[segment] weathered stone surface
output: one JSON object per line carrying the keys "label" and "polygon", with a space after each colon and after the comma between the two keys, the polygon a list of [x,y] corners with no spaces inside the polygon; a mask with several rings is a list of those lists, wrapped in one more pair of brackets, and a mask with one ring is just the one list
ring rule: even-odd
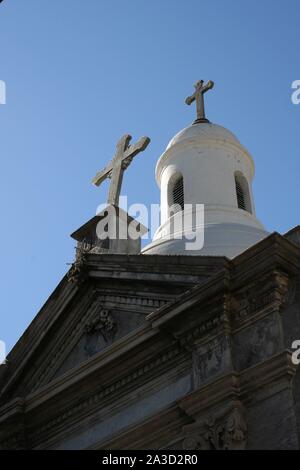
{"label": "weathered stone surface", "polygon": [[162,448],[169,449],[299,449],[300,395],[299,369],[291,361],[291,341],[300,338],[300,247],[275,233],[232,261],[222,258],[87,254],[85,261],[85,280],[80,283],[70,283],[65,277],[10,354],[7,364],[0,369],[0,448],[67,449],[107,448],[114,449]]}
{"label": "weathered stone surface", "polygon": [[271,314],[237,333],[234,338],[234,354],[236,370],[239,371],[252,366],[274,355],[282,350],[283,346],[283,341],[281,329],[281,324],[279,316],[276,314]]}
{"label": "weathered stone surface", "polygon": [[108,203],[114,205],[118,206],[124,170],[128,167],[134,157],[139,153],[145,150],[150,142],[149,137],[141,137],[134,145],[129,145],[132,138],[129,134],[126,134],[120,138],[116,146],[116,152],[112,160],[105,169],[97,173],[92,182],[98,187],[106,178],[110,178],[111,182],[109,190]]}
{"label": "weathered stone surface", "polygon": [[194,384],[195,388],[199,388],[208,381],[215,379],[219,376],[229,372],[232,370],[231,338],[227,336],[221,336],[223,337],[218,337],[207,343],[201,346],[195,346],[193,353],[193,370]]}
{"label": "weathered stone surface", "polygon": [[299,442],[297,428],[296,418],[291,389],[289,386],[277,393],[275,387],[270,384],[264,395],[259,391],[253,394],[251,406],[248,407],[247,420],[249,433],[248,444],[248,449],[271,449],[269,450],[283,449],[287,450],[292,449],[299,449]]}
{"label": "weathered stone surface", "polygon": [[183,431],[185,436],[181,446],[185,450],[242,450],[246,449],[248,428],[245,416],[245,411],[240,401],[235,401],[227,405],[215,410],[210,414],[190,425],[184,426]]}
{"label": "weathered stone surface", "polygon": [[284,235],[287,239],[296,244],[300,246],[300,226],[298,225],[289,231]]}
{"label": "weathered stone surface", "polygon": [[141,250],[141,238],[148,230],[145,226],[131,217],[127,212],[116,206],[110,204],[95,216],[74,232],[70,236],[77,241],[76,254],[76,258],[69,275],[69,281],[77,281],[80,274],[85,265],[84,261],[87,253],[98,254],[140,254]]}

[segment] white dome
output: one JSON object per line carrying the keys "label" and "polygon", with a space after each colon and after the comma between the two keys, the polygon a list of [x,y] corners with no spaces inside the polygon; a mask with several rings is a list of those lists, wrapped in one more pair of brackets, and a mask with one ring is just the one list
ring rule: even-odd
{"label": "white dome", "polygon": [[[158,161],[156,167],[156,179],[161,191],[161,221],[151,243],[143,249],[143,254],[175,254],[225,256],[232,258],[263,238],[268,235],[260,221],[256,218],[254,200],[252,192],[252,181],[254,174],[254,161],[249,153],[232,132],[221,126],[210,123],[203,122],[192,124],[175,135]],[[198,249],[195,244],[193,249],[186,241],[191,233],[195,233],[199,242],[204,233],[204,246]],[[180,201],[180,211],[174,216],[170,210],[176,201]],[[203,209],[203,222],[199,208]],[[182,219],[182,223],[174,224]]]}
{"label": "white dome", "polygon": [[224,142],[226,141],[235,144],[240,144],[240,143],[236,136],[231,132],[225,128],[219,125],[211,123],[195,123],[186,128],[182,130],[173,137],[169,143],[166,150],[168,150],[172,147],[184,141],[189,140],[195,140],[199,141],[199,139],[204,140],[218,140]]}

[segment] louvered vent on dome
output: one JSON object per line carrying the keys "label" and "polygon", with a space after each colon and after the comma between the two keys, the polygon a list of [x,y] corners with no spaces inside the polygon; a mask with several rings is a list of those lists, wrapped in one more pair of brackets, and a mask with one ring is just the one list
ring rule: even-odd
{"label": "louvered vent on dome", "polygon": [[237,198],[238,208],[245,210],[246,210],[245,194],[244,193],[240,183],[236,177],[235,182],[236,188],[236,192]]}
{"label": "louvered vent on dome", "polygon": [[181,176],[177,178],[173,185],[172,192],[172,201],[174,205],[179,205],[182,211],[184,208],[184,190],[183,177]]}
{"label": "louvered vent on dome", "polygon": [[247,180],[244,175],[240,172],[236,172],[235,175],[235,181],[236,195],[238,208],[250,212],[248,213],[252,213],[252,208],[249,190],[249,186]]}

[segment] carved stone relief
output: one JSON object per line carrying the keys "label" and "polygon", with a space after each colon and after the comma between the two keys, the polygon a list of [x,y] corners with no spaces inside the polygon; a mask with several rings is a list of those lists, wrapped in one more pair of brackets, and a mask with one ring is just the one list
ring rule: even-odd
{"label": "carved stone relief", "polygon": [[194,387],[197,388],[201,386],[205,381],[221,373],[224,374],[230,366],[231,362],[230,337],[226,336],[217,338],[202,346],[194,347],[192,355]]}
{"label": "carved stone relief", "polygon": [[203,422],[197,421],[193,424],[185,426],[183,430],[185,435],[182,445],[184,450],[242,450],[246,448],[247,440],[247,424],[245,419],[243,407],[240,402],[236,401],[229,410],[216,414],[209,415]]}
{"label": "carved stone relief", "polygon": [[76,258],[70,269],[67,276],[68,282],[81,284],[80,283],[84,282],[87,277],[88,273],[87,274],[86,257],[87,250],[84,249],[80,247],[76,247]]}
{"label": "carved stone relief", "polygon": [[279,310],[293,299],[293,288],[287,275],[278,271],[273,272],[261,277],[258,281],[254,282],[232,296],[232,309],[235,314],[234,319],[235,323],[242,323],[247,320],[257,312],[261,311],[267,307],[272,307]]}
{"label": "carved stone relief", "polygon": [[86,338],[85,349],[89,356],[93,355],[99,349],[98,344],[101,338],[107,343],[112,343],[117,332],[117,323],[112,314],[111,311],[99,305],[98,308],[84,328],[86,334]]}

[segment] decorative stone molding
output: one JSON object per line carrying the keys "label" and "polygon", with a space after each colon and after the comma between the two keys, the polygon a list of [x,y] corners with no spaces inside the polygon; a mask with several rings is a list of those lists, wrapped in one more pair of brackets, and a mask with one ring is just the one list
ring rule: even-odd
{"label": "decorative stone molding", "polygon": [[76,249],[76,258],[70,269],[67,276],[68,282],[80,284],[84,282],[87,278],[88,274],[86,263],[86,255],[87,251],[82,248],[78,247]]}
{"label": "decorative stone molding", "polygon": [[147,307],[156,309],[161,307],[170,302],[170,299],[152,298],[150,296],[140,295],[122,295],[106,294],[102,292],[99,292],[99,297],[100,301],[107,302],[113,302],[113,304],[117,304],[129,306]]}
{"label": "decorative stone molding", "polygon": [[202,422],[198,421],[190,425],[184,426],[183,430],[185,435],[182,445],[184,450],[243,450],[246,448],[247,438],[247,426],[244,415],[244,411],[241,402],[235,401],[229,409],[217,414],[212,414]]}
{"label": "decorative stone molding", "polygon": [[192,352],[192,366],[193,384],[195,389],[201,387],[205,381],[214,378],[228,370],[228,366],[231,362],[231,339],[226,334],[213,339],[212,340],[201,345],[195,345]]}
{"label": "decorative stone molding", "polygon": [[223,313],[219,315],[214,317],[213,317],[190,330],[182,337],[180,339],[180,344],[185,347],[190,344],[190,349],[193,350],[193,348],[191,345],[194,340],[200,337],[217,332],[219,328],[224,327],[229,320],[227,314]]}
{"label": "decorative stone molding", "polygon": [[54,349],[53,347],[52,355],[46,358],[44,365],[39,374],[36,378],[29,392],[35,392],[40,386],[44,384],[49,377],[58,366],[60,360],[63,356],[66,349],[67,344],[73,344],[82,333],[84,330],[84,326],[90,314],[96,303],[95,300],[95,296],[94,293],[90,299],[89,298],[90,305],[79,319],[79,320],[68,336],[67,340],[64,338],[60,341],[56,343]]}
{"label": "decorative stone molding", "polygon": [[106,309],[102,306],[98,306],[98,310],[94,313],[92,317],[86,325],[84,329],[87,335],[91,335],[99,332],[102,336],[106,343],[113,341],[114,338],[117,331],[117,323],[114,319],[110,311],[111,310]]}
{"label": "decorative stone molding", "polygon": [[[115,296],[112,294],[108,294],[102,291],[95,289],[90,302],[90,307],[87,308],[79,318],[78,322],[67,337],[67,344],[72,344],[76,342],[81,331],[84,331],[89,321],[89,317],[94,315],[107,303],[113,303],[115,306],[120,305],[137,306],[142,307],[144,306],[156,308],[159,302],[161,305],[168,302],[167,300],[151,299],[150,297],[128,296]],[[39,376],[35,381],[30,391],[34,391],[38,389],[53,372],[56,369],[61,357],[63,357],[66,346],[66,342],[65,339],[55,345],[51,355],[45,362],[44,367]],[[117,332],[111,329],[108,337],[107,335],[107,341],[111,337],[111,333],[115,333]]]}
{"label": "decorative stone molding", "polygon": [[40,440],[42,434],[50,432],[55,428],[70,419],[81,414],[85,415],[92,413],[93,410],[99,406],[103,406],[106,399],[110,401],[112,400],[112,394],[113,394],[135,383],[135,387],[139,386],[135,382],[145,379],[145,375],[152,374],[153,371],[178,357],[180,353],[180,348],[174,343],[173,348],[156,357],[152,360],[112,383],[99,390],[88,398],[84,399],[80,402],[65,409],[63,413],[59,413],[49,421],[44,423],[37,429],[32,432],[31,437],[32,441]]}
{"label": "decorative stone molding", "polygon": [[296,294],[296,287],[297,285],[296,280],[295,278],[291,278],[288,283],[288,287],[284,295],[283,300],[282,306],[283,308],[288,306],[292,304],[294,302]]}
{"label": "decorative stone molding", "polygon": [[289,278],[285,273],[278,271],[273,271],[273,272],[263,276],[258,280],[248,285],[246,288],[239,291],[233,296],[231,302],[234,315],[234,323],[237,324],[242,323],[255,314],[269,307],[274,309],[280,311],[286,303],[289,296]]}

